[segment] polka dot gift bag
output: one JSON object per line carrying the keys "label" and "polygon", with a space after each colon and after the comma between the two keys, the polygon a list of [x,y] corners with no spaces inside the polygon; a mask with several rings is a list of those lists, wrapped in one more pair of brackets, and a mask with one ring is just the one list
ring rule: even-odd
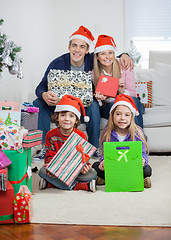
{"label": "polka dot gift bag", "polygon": [[21,185],[19,191],[17,194],[14,200],[14,217],[15,223],[29,223],[31,219],[32,213],[32,198],[31,193],[27,186],[25,185]]}

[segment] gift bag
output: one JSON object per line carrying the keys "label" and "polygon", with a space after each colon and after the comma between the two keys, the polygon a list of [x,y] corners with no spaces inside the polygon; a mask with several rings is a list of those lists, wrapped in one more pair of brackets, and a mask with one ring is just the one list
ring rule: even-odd
{"label": "gift bag", "polygon": [[0,148],[0,169],[4,168],[8,166],[12,163],[10,160]]}
{"label": "gift bag", "polygon": [[21,185],[27,185],[31,192],[32,192],[32,180],[31,161],[31,148],[27,149],[29,148],[23,150],[23,153],[19,153],[18,151],[12,150],[3,150],[4,152],[8,157],[12,163],[12,164],[9,165],[8,170],[8,179],[12,185],[13,186],[15,195],[17,194]]}
{"label": "gift bag", "polygon": [[7,176],[8,172],[7,168],[3,168],[5,169],[1,169],[0,172],[0,191],[6,191],[7,187],[8,175]]}
{"label": "gift bag", "polygon": [[5,224],[14,223],[14,209],[13,205],[14,199],[14,189],[8,180],[7,184],[7,188],[6,191],[0,191],[0,224]]}
{"label": "gift bag", "polygon": [[67,140],[62,146],[53,158],[46,168],[47,172],[58,178],[60,180],[66,185],[70,187],[72,186],[72,184],[83,168],[91,155],[95,152],[96,148],[76,133],[74,131]]}
{"label": "gift bag", "polygon": [[105,177],[105,191],[108,192],[118,192],[139,191],[143,191],[144,189],[143,167],[142,160],[142,142],[140,141],[133,141],[129,142],[125,141],[127,142],[105,142],[104,145],[104,155]]}
{"label": "gift bag", "polygon": [[31,193],[27,186],[23,185],[22,185],[19,190],[19,191],[16,196],[14,200],[14,217],[15,223],[29,223],[31,219],[32,215],[32,198]]}
{"label": "gift bag", "polygon": [[[20,127],[18,126],[13,124],[8,126],[8,125],[3,124],[5,125],[0,125],[0,145],[2,150],[17,150],[22,149],[22,145],[23,135],[25,131],[26,130],[22,127]],[[22,152],[22,151],[23,150],[19,151]]]}
{"label": "gift bag", "polygon": [[0,102],[0,120],[1,118],[0,122],[3,123],[10,122],[9,124],[15,123],[16,124],[19,126],[20,126],[21,118],[21,108],[19,103],[15,102],[11,102],[3,101],[5,102]]}
{"label": "gift bag", "polygon": [[89,107],[91,104],[93,100],[93,93],[92,82],[91,77],[92,79],[91,71],[87,72],[83,71],[74,71],[66,70],[68,71],[61,70],[51,69],[48,75],[48,90],[51,91],[56,94],[60,101],[62,97],[67,94],[80,98],[84,106],[85,107]]}

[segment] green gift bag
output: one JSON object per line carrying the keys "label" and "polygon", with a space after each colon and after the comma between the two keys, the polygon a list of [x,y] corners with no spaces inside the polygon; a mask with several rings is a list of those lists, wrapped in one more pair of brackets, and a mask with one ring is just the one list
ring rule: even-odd
{"label": "green gift bag", "polygon": [[15,195],[17,194],[21,185],[27,185],[32,193],[32,178],[31,173],[32,175],[31,168],[31,148],[27,149],[23,149],[25,150],[21,153],[15,150],[3,150],[3,151],[10,160],[13,163],[9,165],[8,170],[8,179],[12,185],[13,186]]}
{"label": "green gift bag", "polygon": [[104,145],[104,155],[105,177],[105,191],[108,192],[118,192],[139,191],[143,191],[144,189],[143,167],[142,160],[142,142],[140,141],[128,141],[126,142],[105,142]]}

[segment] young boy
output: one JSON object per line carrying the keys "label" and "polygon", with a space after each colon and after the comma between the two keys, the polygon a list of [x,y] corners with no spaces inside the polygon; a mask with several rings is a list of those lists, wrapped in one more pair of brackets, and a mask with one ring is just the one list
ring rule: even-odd
{"label": "young boy", "polygon": [[95,170],[91,168],[91,164],[87,163],[71,187],[67,186],[58,179],[48,175],[45,168],[47,164],[48,164],[64,143],[73,131],[78,134],[83,138],[87,140],[85,133],[77,129],[77,127],[80,123],[81,111],[82,110],[84,116],[84,121],[89,121],[89,117],[85,116],[85,110],[82,103],[80,99],[70,95],[65,95],[61,100],[56,106],[54,115],[52,116],[52,120],[56,123],[57,128],[50,130],[47,134],[45,143],[46,153],[44,162],[44,166],[40,169],[39,174],[41,178],[39,182],[39,188],[40,190],[44,189],[53,185],[58,188],[66,190],[86,190],[94,192],[96,191],[95,181],[97,176],[97,174]]}

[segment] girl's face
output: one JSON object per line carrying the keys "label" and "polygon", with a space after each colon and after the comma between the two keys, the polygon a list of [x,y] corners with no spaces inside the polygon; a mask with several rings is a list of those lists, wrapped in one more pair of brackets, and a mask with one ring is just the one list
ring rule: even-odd
{"label": "girl's face", "polygon": [[111,50],[104,50],[106,51],[99,52],[97,56],[97,58],[101,64],[103,68],[104,65],[105,66],[107,67],[113,64],[115,56],[113,51]]}
{"label": "girl's face", "polygon": [[124,129],[126,133],[127,129],[129,126],[131,122],[132,114],[131,110],[126,106],[122,105],[118,105],[120,106],[117,106],[114,112],[113,119],[116,129],[116,131],[124,131]]}
{"label": "girl's face", "polygon": [[66,112],[59,112],[58,119],[60,129],[61,133],[65,134],[69,134],[73,131],[74,127],[75,124],[77,120],[76,115],[72,112],[68,111]]}

